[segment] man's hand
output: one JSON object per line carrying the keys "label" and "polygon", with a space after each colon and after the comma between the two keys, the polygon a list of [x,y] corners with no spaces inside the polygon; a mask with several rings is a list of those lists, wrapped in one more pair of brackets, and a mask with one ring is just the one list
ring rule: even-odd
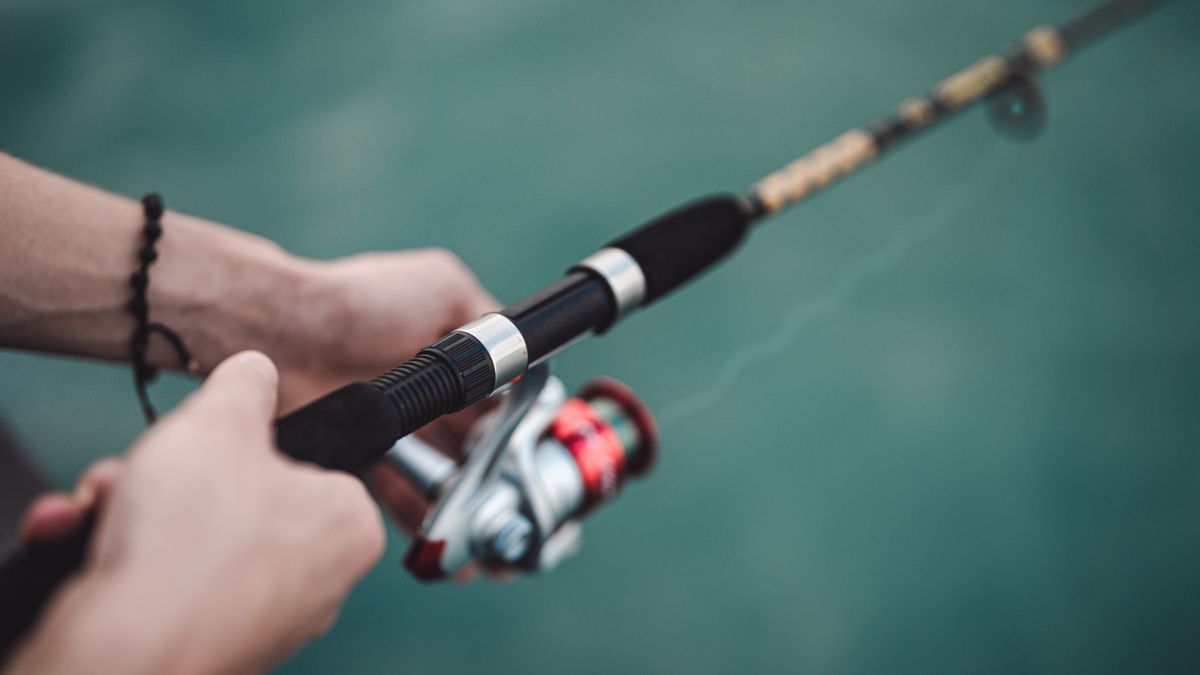
{"label": "man's hand", "polygon": [[[151,320],[165,324],[179,334],[205,373],[234,353],[249,349],[265,352],[279,367],[281,413],[352,381],[372,378],[397,365],[450,330],[498,306],[458,258],[440,249],[366,254],[327,262],[297,258],[266,239],[170,210],[162,218],[163,233],[147,290]],[[117,360],[127,360],[134,321],[125,308],[131,296],[129,280],[142,239],[143,212],[135,201],[53,174],[0,153],[0,346]],[[381,467],[375,487],[395,515],[411,530],[424,511],[425,504],[397,474]],[[475,412],[466,411],[431,424],[422,433],[433,445],[456,455]],[[155,367],[181,368],[176,352],[164,341],[152,339],[147,357]],[[61,497],[41,507],[68,525],[81,504]]]}
{"label": "man's hand", "polygon": [[[202,389],[142,437],[123,462],[111,459],[85,475],[76,501],[104,501],[98,529],[83,573],[54,600],[32,638],[18,656],[12,672],[245,672],[266,670],[309,640],[329,629],[347,592],[381,555],[384,537],[378,513],[361,483],[353,476],[297,463],[281,455],[271,444],[271,426],[276,410],[276,370],[262,354],[244,353],[229,359],[214,371]],[[58,498],[45,498],[30,512],[25,536],[50,539],[77,512]]]}
{"label": "man's hand", "polygon": [[[327,262],[297,261],[301,270],[297,322],[299,328],[264,348],[279,364],[281,413],[350,382],[371,379],[412,357],[418,350],[465,323],[499,307],[498,303],[481,285],[461,260],[444,249],[424,249],[390,253],[368,253]],[[427,507],[425,500],[395,469],[382,464],[371,472],[372,489],[398,523],[410,532],[416,529]],[[439,419],[419,432],[427,442],[449,455],[458,457],[464,437],[488,403],[484,402],[465,411]],[[458,576],[461,582],[473,578],[477,568],[471,567]]]}
{"label": "man's hand", "polygon": [[280,402],[283,413],[351,381],[371,379],[411,358],[420,349],[458,327],[500,306],[482,287],[474,275],[456,255],[443,249],[418,249],[399,252],[367,253],[326,262],[293,260],[299,269],[297,290],[286,294],[295,301],[294,332],[279,336],[270,347],[281,374]]}

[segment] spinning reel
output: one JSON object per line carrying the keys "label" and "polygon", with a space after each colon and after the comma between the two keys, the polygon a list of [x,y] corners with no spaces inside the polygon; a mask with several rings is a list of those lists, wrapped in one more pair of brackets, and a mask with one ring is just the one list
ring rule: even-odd
{"label": "spinning reel", "polygon": [[658,445],[658,426],[646,405],[625,385],[609,377],[592,380],[575,397],[567,397],[565,388],[544,363],[527,371],[508,391],[500,407],[478,423],[467,440],[468,455],[461,465],[412,435],[397,441],[385,456],[432,504],[405,557],[405,565],[419,580],[432,581],[450,577],[474,560],[490,567],[531,572],[549,571],[580,548],[581,519],[599,505],[615,498],[626,478],[643,474],[653,465]]}

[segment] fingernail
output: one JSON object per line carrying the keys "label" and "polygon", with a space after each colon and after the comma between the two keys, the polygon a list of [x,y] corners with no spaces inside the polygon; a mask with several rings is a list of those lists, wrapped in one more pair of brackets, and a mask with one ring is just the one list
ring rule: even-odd
{"label": "fingernail", "polygon": [[240,359],[246,367],[251,367],[258,371],[267,381],[274,384],[278,379],[278,372],[272,360],[262,352],[254,350],[249,350],[240,353],[236,358]]}

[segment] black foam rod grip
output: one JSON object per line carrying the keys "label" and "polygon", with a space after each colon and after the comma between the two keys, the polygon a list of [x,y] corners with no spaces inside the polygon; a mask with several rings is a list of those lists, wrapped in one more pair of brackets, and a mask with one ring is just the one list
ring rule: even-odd
{"label": "black foam rod grip", "polygon": [[290,457],[331,469],[355,471],[381,458],[398,439],[412,431],[401,424],[394,405],[385,392],[365,382],[358,382],[343,387],[276,421],[276,443],[280,450]]}
{"label": "black foam rod grip", "polygon": [[707,269],[734,250],[744,237],[751,221],[750,213],[739,198],[729,195],[719,195],[692,202],[666,214],[612,242],[610,246],[624,250],[636,260],[646,278],[647,290],[644,305],[663,296]]}
{"label": "black foam rod grip", "polygon": [[276,442],[280,450],[291,457],[327,468],[354,472],[383,457],[396,441],[445,414],[457,411],[491,393],[494,384],[491,361],[481,344],[471,335],[455,332],[421,351],[407,362],[369,382],[354,383],[335,391],[280,419],[276,424]]}

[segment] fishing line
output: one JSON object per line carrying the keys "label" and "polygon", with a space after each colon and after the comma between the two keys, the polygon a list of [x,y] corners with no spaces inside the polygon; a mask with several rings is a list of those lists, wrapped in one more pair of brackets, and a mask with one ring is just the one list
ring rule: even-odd
{"label": "fishing line", "polygon": [[905,259],[915,245],[962,221],[964,213],[986,198],[998,185],[996,179],[1016,163],[1016,157],[1011,154],[998,160],[986,159],[978,164],[961,186],[935,202],[925,214],[909,217],[880,245],[844,269],[820,292],[802,300],[787,312],[782,323],[767,337],[743,346],[722,363],[715,377],[701,389],[668,405],[658,416],[661,425],[667,429],[687,417],[704,411],[716,405],[732,390],[743,373],[760,364],[774,360],[788,349],[799,337],[803,330],[846,305],[862,285],[891,271]]}

